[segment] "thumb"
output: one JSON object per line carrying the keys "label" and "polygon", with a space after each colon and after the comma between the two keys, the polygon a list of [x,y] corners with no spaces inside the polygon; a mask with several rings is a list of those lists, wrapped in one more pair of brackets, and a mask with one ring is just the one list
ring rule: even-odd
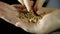
{"label": "thumb", "polygon": [[23,0],[26,7],[29,12],[30,10],[31,12],[32,8],[34,2],[30,0]]}

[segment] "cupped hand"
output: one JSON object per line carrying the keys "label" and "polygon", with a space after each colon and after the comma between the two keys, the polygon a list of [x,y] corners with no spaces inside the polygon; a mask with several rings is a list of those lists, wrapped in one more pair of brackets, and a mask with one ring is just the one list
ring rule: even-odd
{"label": "cupped hand", "polygon": [[[60,10],[59,9],[54,9],[54,8],[41,8],[43,12],[50,12],[50,11],[53,11],[51,13],[46,14],[42,19],[38,20],[38,22],[37,23],[29,23],[26,18],[25,20],[21,20],[18,18],[19,12],[18,11],[19,8],[17,9],[15,8],[15,6],[12,6],[6,3],[8,3],[0,2],[0,18],[1,18],[11,23],[11,24],[14,24],[15,26],[20,27],[26,31],[28,32],[35,33],[39,34],[42,33],[42,34],[47,34],[59,28],[60,28],[60,15],[59,14],[60,14]],[[20,8],[22,8],[20,7]]]}

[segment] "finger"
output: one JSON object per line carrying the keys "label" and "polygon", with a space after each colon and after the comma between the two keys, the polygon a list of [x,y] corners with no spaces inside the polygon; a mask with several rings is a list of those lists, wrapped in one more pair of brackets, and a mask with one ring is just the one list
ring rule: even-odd
{"label": "finger", "polygon": [[31,12],[32,8],[34,2],[30,0],[23,0],[26,7],[29,12],[30,10]]}
{"label": "finger", "polygon": [[18,21],[19,21],[18,16],[17,18],[18,14],[18,13],[16,9],[8,4],[4,3],[5,2],[0,2],[0,18],[1,18],[7,21],[7,22],[11,22],[9,23],[14,24]]}
{"label": "finger", "polygon": [[26,13],[27,13],[27,10],[25,6],[18,4],[13,4],[15,5],[10,5],[16,8],[18,11],[20,15],[21,12]]}
{"label": "finger", "polygon": [[23,6],[24,4],[23,0],[18,0]]}
{"label": "finger", "polygon": [[46,0],[37,0],[35,6],[36,4],[36,6],[38,9],[42,7],[45,1]]}
{"label": "finger", "polygon": [[35,12],[39,11],[42,12],[41,10],[42,6],[45,1],[46,0],[37,0],[35,5],[34,8]]}
{"label": "finger", "polygon": [[36,11],[36,12],[38,15],[45,14],[49,13],[55,10],[56,10],[56,8],[52,8],[44,7],[46,8],[43,7]]}
{"label": "finger", "polygon": [[13,4],[15,5],[10,5],[16,8],[19,12],[24,10],[25,8],[26,10],[26,7],[22,5],[18,4]]}

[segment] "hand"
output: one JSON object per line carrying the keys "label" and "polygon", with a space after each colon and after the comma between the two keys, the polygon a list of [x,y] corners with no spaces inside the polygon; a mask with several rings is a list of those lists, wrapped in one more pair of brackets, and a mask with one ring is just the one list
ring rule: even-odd
{"label": "hand", "polygon": [[[52,8],[41,8],[43,12],[47,12],[45,13],[50,12],[52,13],[49,13],[46,15],[36,23],[30,23],[26,21],[28,20],[24,20],[23,23],[18,22],[17,24],[16,22],[16,26],[19,27],[23,28],[25,31],[33,33],[38,33],[47,34],[59,28],[60,28],[59,25],[60,25],[59,23],[60,17],[59,16],[60,12],[59,14],[60,10]],[[17,6],[15,5],[14,5],[15,7]],[[18,6],[20,6],[19,4]],[[55,22],[56,22],[56,23],[55,24]]]}
{"label": "hand", "polygon": [[8,4],[1,2],[0,3],[0,18],[1,18],[11,23],[12,24],[17,25],[15,26],[20,27],[24,29],[25,31],[35,33],[39,33],[37,34],[41,33],[44,34],[49,33],[59,28],[60,28],[60,17],[59,13],[60,15],[60,10],[58,9],[46,8],[41,9],[44,11],[42,12],[50,11],[54,11],[50,13],[49,13],[42,17],[44,18],[40,19],[37,23],[31,23],[27,22],[27,18],[26,20],[20,20],[17,16],[19,15],[17,10],[15,10],[17,9],[12,6]]}
{"label": "hand", "polygon": [[32,10],[32,7],[34,2],[30,0],[17,0],[23,5],[25,5],[28,11]]}
{"label": "hand", "polygon": [[[17,24],[16,22],[16,26],[19,27],[23,28],[25,31],[33,33],[38,33],[47,34],[59,28],[60,28],[59,25],[60,25],[59,23],[60,17],[59,16],[60,12],[59,14],[60,10],[52,8],[41,8],[43,12],[44,12],[49,13],[45,15],[42,19],[38,20],[38,22],[36,23],[30,23],[26,21],[28,20],[24,20],[23,23],[18,22]],[[50,13],[47,12],[52,12]],[[19,4],[18,6],[20,6]],[[15,6],[16,8],[16,5]],[[55,22],[56,22],[56,23],[55,24]]]}
{"label": "hand", "polygon": [[2,2],[0,2],[0,18],[4,19],[5,20],[10,23],[15,25],[19,20],[20,19],[16,16],[18,16],[18,12],[14,7],[9,5],[9,4]]}
{"label": "hand", "polygon": [[[4,19],[6,21],[18,27],[20,27],[23,29],[28,32],[28,29],[30,31],[31,30],[31,26],[32,28],[34,27],[32,27],[34,24],[33,23],[30,23],[27,21],[27,19],[24,20],[20,20],[20,18],[18,17],[19,13],[17,8],[15,8],[15,5],[12,6],[12,5],[9,5],[10,4],[4,3],[4,2],[0,2],[0,18]],[[21,7],[21,6],[19,5]],[[20,25],[18,26],[18,25]],[[17,10],[16,10],[17,9]],[[29,29],[30,28],[30,29]]]}
{"label": "hand", "polygon": [[[28,11],[34,10],[37,14],[40,14],[43,13],[41,10],[43,10],[41,9],[43,4],[45,2],[45,0],[36,0],[36,3],[33,1],[32,0],[18,0],[22,5],[25,5]],[[35,6],[34,3],[35,3]],[[33,5],[34,5],[34,6]],[[33,7],[32,7],[33,6]],[[38,13],[39,12],[39,13]]]}

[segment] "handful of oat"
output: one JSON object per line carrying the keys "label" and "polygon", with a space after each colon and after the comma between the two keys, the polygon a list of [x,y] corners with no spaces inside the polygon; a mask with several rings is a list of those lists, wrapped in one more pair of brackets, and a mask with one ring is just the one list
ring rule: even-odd
{"label": "handful of oat", "polygon": [[19,7],[18,3],[15,8],[17,8],[18,11],[19,9],[19,16],[18,17],[22,20],[27,19],[29,23],[35,23],[40,19],[42,19],[45,14],[49,13],[51,12],[43,12],[42,14],[38,15],[35,14],[34,11],[27,11],[27,10],[24,5],[23,8],[21,4]]}

